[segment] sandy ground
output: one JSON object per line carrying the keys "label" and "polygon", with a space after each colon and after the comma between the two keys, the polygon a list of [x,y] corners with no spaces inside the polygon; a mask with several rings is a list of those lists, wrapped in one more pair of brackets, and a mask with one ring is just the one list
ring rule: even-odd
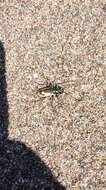
{"label": "sandy ground", "polygon": [[[105,190],[105,185],[104,183],[106,174],[105,159],[105,142],[106,110],[106,93],[103,92],[106,90],[106,63],[105,59],[106,31],[106,9],[104,8],[105,0],[43,0],[19,0],[5,0],[0,2],[0,39],[4,44],[6,55],[6,75],[8,95],[9,111],[9,138],[17,140],[24,143],[34,151],[38,153],[40,157],[51,170],[58,180],[65,186],[67,190]],[[46,86],[48,82],[59,84],[64,88],[64,93],[57,98],[46,97],[43,101],[37,93],[38,88]]]}

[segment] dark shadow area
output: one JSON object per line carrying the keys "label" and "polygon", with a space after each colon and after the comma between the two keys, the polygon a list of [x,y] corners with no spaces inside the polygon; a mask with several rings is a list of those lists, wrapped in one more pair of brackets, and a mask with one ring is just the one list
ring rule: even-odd
{"label": "dark shadow area", "polygon": [[7,88],[5,76],[6,71],[5,68],[5,50],[4,50],[2,42],[0,42],[0,142],[2,139],[6,139],[8,136],[8,123],[9,125],[8,116],[9,118],[8,113],[8,109],[7,94],[6,90]]}
{"label": "dark shadow area", "polygon": [[5,53],[4,48],[2,42],[0,42],[0,190],[65,190],[65,187],[62,186],[53,175],[51,171],[50,170],[40,158],[39,156],[30,149],[26,147],[26,145],[20,142],[14,141],[8,139],[8,127],[9,123],[8,106],[6,87],[6,80],[5,76],[6,72],[5,67]]}

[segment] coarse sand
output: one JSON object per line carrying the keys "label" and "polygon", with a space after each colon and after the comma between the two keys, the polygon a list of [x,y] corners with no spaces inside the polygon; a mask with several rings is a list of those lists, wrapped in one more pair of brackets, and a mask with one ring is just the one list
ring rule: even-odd
{"label": "coarse sand", "polygon": [[[106,166],[105,167],[106,153],[105,149],[106,105],[106,17],[105,0],[29,0],[5,0],[0,2],[0,40],[4,46],[6,55],[5,59],[6,75],[9,120],[8,132],[10,141],[17,141],[24,144],[28,148],[37,154],[49,169],[58,182],[64,186],[68,190],[105,190]],[[48,83],[58,84],[64,88],[64,93],[56,97],[46,97],[42,99],[39,95],[38,89],[47,86]]]}

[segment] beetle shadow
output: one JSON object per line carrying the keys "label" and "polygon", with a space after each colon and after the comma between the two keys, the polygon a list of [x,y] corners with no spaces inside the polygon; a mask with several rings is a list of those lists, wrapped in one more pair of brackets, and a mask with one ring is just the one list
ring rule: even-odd
{"label": "beetle shadow", "polygon": [[56,178],[52,173],[51,171],[36,153],[35,153],[23,143],[13,140],[9,140],[8,137],[9,116],[8,112],[7,87],[5,75],[6,74],[5,63],[5,52],[2,41],[1,43],[0,41],[0,190],[65,190],[66,188],[59,183]]}

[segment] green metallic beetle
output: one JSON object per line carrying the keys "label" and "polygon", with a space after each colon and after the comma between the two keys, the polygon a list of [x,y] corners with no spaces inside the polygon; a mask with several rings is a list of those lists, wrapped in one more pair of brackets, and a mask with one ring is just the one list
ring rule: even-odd
{"label": "green metallic beetle", "polygon": [[50,84],[50,85],[47,86],[39,89],[38,91],[41,96],[44,97],[50,96],[54,96],[59,97],[57,96],[61,94],[65,91],[64,90],[61,86],[55,85]]}

